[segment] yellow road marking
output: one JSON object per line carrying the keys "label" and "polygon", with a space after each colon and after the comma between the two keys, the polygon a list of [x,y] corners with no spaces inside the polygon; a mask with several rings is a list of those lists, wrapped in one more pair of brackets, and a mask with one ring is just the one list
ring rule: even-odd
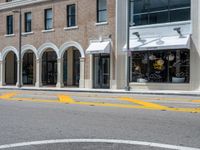
{"label": "yellow road marking", "polygon": [[[135,97],[130,97],[134,99],[147,100],[167,100],[171,101],[172,99],[172,101],[177,100],[191,102],[200,102],[200,100],[190,100],[187,98],[169,98],[159,97],[161,98],[157,97],[149,97],[151,98],[141,97],[137,98],[137,96]],[[99,95],[101,96],[97,95],[92,95],[76,94],[69,94],[71,93],[67,94],[70,96],[83,97],[89,97],[93,98],[91,97],[100,98],[118,98],[118,96],[105,96],[101,95],[103,96]],[[8,93],[1,96],[0,95],[0,99],[13,97],[14,96],[20,92],[11,92],[13,93]],[[28,91],[25,93],[34,93],[29,91]],[[53,97],[56,94],[52,94]],[[41,94],[40,92],[39,95]],[[21,91],[20,93],[22,93]]]}
{"label": "yellow road marking", "polygon": [[154,103],[146,102],[139,100],[137,100],[132,98],[124,97],[125,98],[120,98],[120,100],[128,101],[129,102],[138,104],[148,108],[152,108],[163,109],[167,109],[168,107],[160,105]]}
{"label": "yellow road marking", "polygon": [[[179,100],[177,101],[191,102],[195,102],[196,100],[191,100],[187,98],[169,98],[159,97],[161,98],[157,97],[152,97],[148,98],[144,97],[139,97],[138,99],[143,100],[161,100],[174,101]],[[91,95],[77,94],[68,94],[69,96],[82,97],[87,97],[91,98],[89,97],[94,98],[92,97],[99,98],[117,98],[120,96],[105,96],[101,95],[103,96],[99,95],[101,96],[97,95]],[[137,97],[136,95],[136,97],[132,97],[132,98],[137,99]],[[197,103],[199,101],[200,103],[200,100],[197,100]]]}
{"label": "yellow road marking", "polygon": [[170,108],[166,106],[159,105],[154,103],[145,102],[140,100],[136,100],[131,98],[124,97],[126,98],[118,98],[121,100],[128,101],[134,103],[139,104],[138,106],[127,104],[116,104],[112,103],[94,102],[78,102],[74,100],[70,97],[65,95],[59,95],[60,102],[64,102],[71,104],[81,105],[94,106],[114,107],[123,108],[129,108],[142,109],[159,110],[171,111],[184,112],[189,112],[200,113],[200,108]]}
{"label": "yellow road marking", "polygon": [[52,100],[38,99],[24,98],[12,98],[8,100],[15,101],[23,101],[36,102],[49,103],[61,103],[57,100]]}
{"label": "yellow road marking", "polygon": [[71,104],[75,102],[71,97],[64,95],[58,95],[59,99],[60,102],[63,103],[67,103]]}
{"label": "yellow road marking", "polygon": [[[69,96],[65,95],[58,95],[59,100],[48,100],[42,99],[24,98],[12,98],[18,94],[17,92],[13,92],[11,93],[7,93],[3,95],[0,96],[0,99],[6,100],[21,101],[39,102],[46,103],[64,103],[80,105],[95,106],[113,107],[124,108],[132,108],[141,109],[160,110],[172,111],[181,112],[187,112],[200,113],[200,108],[171,108],[153,103],[143,101],[127,97],[122,97],[117,99],[125,101],[127,101],[138,105],[126,104],[107,103],[103,102],[80,102],[73,100],[74,99]],[[200,102],[200,100],[193,100],[193,102]]]}
{"label": "yellow road marking", "polygon": [[11,93],[7,93],[0,96],[0,99],[8,99],[13,97],[18,94],[17,92],[13,92]]}
{"label": "yellow road marking", "polygon": [[53,103],[57,103],[60,101],[52,100],[39,99],[27,98],[12,98],[18,94],[20,93],[14,92],[13,92],[11,93],[4,94],[0,96],[0,99],[12,101],[24,101],[39,102],[46,102]]}
{"label": "yellow road marking", "polygon": [[200,103],[200,100],[192,100],[192,102],[195,102]]}
{"label": "yellow road marking", "polygon": [[170,108],[166,106],[159,105],[154,103],[145,102],[140,100],[136,100],[131,98],[124,97],[126,98],[120,98],[120,100],[124,100],[134,103],[141,105],[142,105],[146,108],[149,109],[147,108],[159,110],[174,111],[185,112],[189,112],[200,113],[200,108]]}
{"label": "yellow road marking", "polygon": [[185,112],[198,113],[200,113],[200,108],[170,108],[166,110],[172,111]]}
{"label": "yellow road marking", "polygon": [[144,108],[145,110],[145,107],[141,106],[137,106],[126,104],[118,104],[112,103],[96,102],[78,102],[74,100],[70,97],[65,95],[59,95],[59,99],[60,99],[59,101],[63,103],[75,104],[80,105],[96,106],[100,106],[113,107],[129,108]]}

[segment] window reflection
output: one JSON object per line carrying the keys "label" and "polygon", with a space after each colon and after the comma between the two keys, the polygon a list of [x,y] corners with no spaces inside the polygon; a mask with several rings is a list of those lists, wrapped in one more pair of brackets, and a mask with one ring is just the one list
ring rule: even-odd
{"label": "window reflection", "polygon": [[154,24],[159,23],[170,22],[181,21],[190,20],[190,0],[130,0],[131,4],[130,5],[131,9],[130,14],[131,12],[131,23],[137,25]]}
{"label": "window reflection", "polygon": [[190,77],[190,67],[189,63],[190,61],[190,57],[189,50],[165,50],[163,51],[158,51],[138,52],[133,52],[132,55],[132,82],[147,82],[166,83],[189,83]]}

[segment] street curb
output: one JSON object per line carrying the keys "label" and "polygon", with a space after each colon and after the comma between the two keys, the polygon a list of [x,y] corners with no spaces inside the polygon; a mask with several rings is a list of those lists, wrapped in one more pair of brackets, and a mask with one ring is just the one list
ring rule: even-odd
{"label": "street curb", "polygon": [[189,91],[169,92],[171,91],[133,91],[111,90],[107,89],[103,90],[93,89],[64,89],[44,88],[23,88],[25,87],[20,88],[14,87],[10,87],[2,88],[1,86],[0,90],[14,90],[31,91],[46,91],[63,92],[72,92],[89,93],[100,93],[117,94],[130,94],[147,95],[169,95],[186,96],[200,96],[200,91],[195,91],[197,92],[193,93]]}

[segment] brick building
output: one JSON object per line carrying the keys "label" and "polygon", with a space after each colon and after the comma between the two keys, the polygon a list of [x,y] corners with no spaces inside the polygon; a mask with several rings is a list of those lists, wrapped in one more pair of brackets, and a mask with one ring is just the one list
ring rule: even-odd
{"label": "brick building", "polygon": [[[4,0],[0,0],[0,18],[1,22],[0,29],[0,36],[1,64],[1,86],[12,85],[18,85],[19,77],[17,77],[17,72],[19,69],[18,40],[19,42],[19,14],[12,11],[21,9],[22,19],[22,58],[23,60],[22,75],[23,86],[30,85],[40,87],[44,86],[71,87],[77,86],[75,87],[90,88],[94,87],[101,88],[110,88],[110,80],[114,80],[114,63],[110,64],[110,59],[114,59],[115,40],[115,0],[106,1],[82,0],[35,0],[37,1],[29,0],[18,0],[6,2]],[[86,49],[93,44],[99,44],[107,47],[108,51],[104,54],[95,53],[92,57],[90,53],[86,54]],[[96,69],[94,83],[92,81],[93,79],[92,70]],[[92,65],[96,63],[101,63],[100,69]]]}

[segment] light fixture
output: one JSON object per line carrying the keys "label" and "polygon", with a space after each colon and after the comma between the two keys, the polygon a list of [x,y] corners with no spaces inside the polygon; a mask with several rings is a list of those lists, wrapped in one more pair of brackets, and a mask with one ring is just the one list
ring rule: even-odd
{"label": "light fixture", "polygon": [[183,38],[184,37],[181,31],[181,28],[179,27],[172,29],[177,32],[179,34],[179,38]]}
{"label": "light fixture", "polygon": [[132,34],[136,36],[137,37],[140,42],[141,40],[141,38],[139,32],[133,32]]}

